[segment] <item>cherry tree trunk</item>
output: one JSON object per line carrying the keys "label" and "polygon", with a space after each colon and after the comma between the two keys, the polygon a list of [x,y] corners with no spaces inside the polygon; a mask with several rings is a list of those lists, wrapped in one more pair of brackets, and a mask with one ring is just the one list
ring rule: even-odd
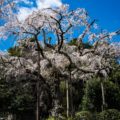
{"label": "cherry tree trunk", "polygon": [[40,116],[39,111],[40,113],[39,106],[39,101],[40,103],[39,99],[40,95],[39,94],[39,80],[37,80],[37,86],[36,84],[37,90],[37,95],[36,108],[36,120],[40,120]]}
{"label": "cherry tree trunk", "polygon": [[101,86],[102,98],[102,111],[105,110],[106,103],[105,102],[105,98],[104,85],[102,81],[101,82]]}
{"label": "cherry tree trunk", "polygon": [[69,116],[69,83],[67,79],[66,82],[66,99],[67,109],[66,113],[67,115],[67,119]]}

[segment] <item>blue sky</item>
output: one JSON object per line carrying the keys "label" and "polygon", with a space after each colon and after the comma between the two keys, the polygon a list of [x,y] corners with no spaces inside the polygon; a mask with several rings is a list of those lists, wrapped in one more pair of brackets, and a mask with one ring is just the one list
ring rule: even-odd
{"label": "blue sky", "polygon": [[120,0],[63,0],[64,3],[66,3],[70,4],[70,8],[73,9],[80,7],[84,8],[88,11],[89,15],[92,19],[96,19],[98,20],[98,24],[99,24],[101,28],[106,29],[110,31],[113,31],[120,28]]}
{"label": "blue sky", "polygon": [[[70,5],[70,9],[74,10],[75,9],[79,7],[81,8],[85,8],[88,12],[90,17],[92,18],[90,19],[96,19],[99,21],[97,22],[102,29],[106,29],[111,32],[112,31],[114,31],[120,28],[120,0],[62,0],[62,2]],[[11,39],[6,40],[8,41],[0,41],[0,50],[4,50],[7,49],[13,45],[13,41],[11,41]],[[59,1],[61,0],[57,0]],[[52,3],[52,0],[51,1]]]}

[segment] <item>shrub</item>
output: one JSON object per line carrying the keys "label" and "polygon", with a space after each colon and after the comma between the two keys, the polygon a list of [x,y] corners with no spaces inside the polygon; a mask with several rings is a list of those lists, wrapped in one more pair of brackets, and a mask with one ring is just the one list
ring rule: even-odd
{"label": "shrub", "polygon": [[[66,120],[66,118],[62,116],[59,116],[59,118],[51,116],[48,116],[50,117],[46,119],[49,120]],[[71,119],[67,118],[69,119],[67,120],[73,120]]]}
{"label": "shrub", "polygon": [[47,120],[55,120],[55,118],[50,116]]}
{"label": "shrub", "polygon": [[106,110],[102,112],[98,115],[98,119],[96,120],[120,120],[120,112],[118,110],[114,109],[108,109],[110,110]]}
{"label": "shrub", "polygon": [[75,120],[94,120],[92,118],[92,114],[88,111],[84,111],[76,113],[75,118]]}

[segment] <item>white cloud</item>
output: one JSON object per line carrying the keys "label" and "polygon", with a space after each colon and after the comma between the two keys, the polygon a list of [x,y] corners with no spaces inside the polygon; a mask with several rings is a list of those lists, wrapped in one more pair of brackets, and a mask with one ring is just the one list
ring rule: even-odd
{"label": "white cloud", "polygon": [[21,8],[20,9],[18,13],[17,17],[19,21],[24,21],[28,16],[29,15],[34,11],[34,8],[32,8],[32,9],[23,7]]}
{"label": "white cloud", "polygon": [[60,7],[62,4],[61,0],[37,0],[36,4],[37,2],[37,6],[40,10],[42,8],[55,7]]}
{"label": "white cloud", "polygon": [[[31,8],[24,7],[20,7],[18,14],[18,17],[19,21],[24,21],[27,17],[29,15],[34,11],[38,9],[46,8],[53,7],[60,7],[62,4],[61,0],[36,0],[36,3],[37,7],[34,7],[34,6]],[[33,5],[33,3],[32,3],[28,0],[24,0],[24,3]]]}

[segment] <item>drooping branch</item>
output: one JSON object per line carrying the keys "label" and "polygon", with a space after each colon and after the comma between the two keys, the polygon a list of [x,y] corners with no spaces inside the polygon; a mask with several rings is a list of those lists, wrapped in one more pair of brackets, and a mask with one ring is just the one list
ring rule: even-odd
{"label": "drooping branch", "polygon": [[91,27],[95,22],[97,20],[93,20],[90,24],[87,24],[87,26],[85,30],[86,31],[82,31],[84,32],[79,36],[77,40],[78,42],[78,47],[79,51],[81,49],[83,49],[83,40],[86,35],[89,31]]}
{"label": "drooping branch", "polygon": [[35,35],[34,35],[37,46],[37,52],[38,50],[41,54],[44,59],[44,54],[42,49],[38,41],[38,37],[39,33]]}
{"label": "drooping branch", "polygon": [[[101,37],[97,40],[96,41],[93,45],[94,50],[94,52],[99,44],[99,42],[102,42],[100,41],[106,39],[104,38],[108,38],[112,35],[108,33],[108,34]],[[120,35],[120,30],[116,30],[118,31],[113,32],[114,35]]]}

